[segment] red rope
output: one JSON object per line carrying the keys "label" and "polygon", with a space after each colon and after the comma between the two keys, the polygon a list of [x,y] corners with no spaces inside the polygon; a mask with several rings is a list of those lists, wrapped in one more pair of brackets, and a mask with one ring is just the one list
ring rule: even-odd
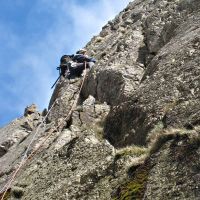
{"label": "red rope", "polygon": [[[47,140],[52,134],[55,131],[62,126],[60,125],[64,125],[64,123],[61,123],[49,133],[47,135],[39,146],[25,159],[26,156],[28,151],[26,150],[25,154],[22,159],[22,160],[19,165],[17,169],[16,169],[9,182],[5,185],[1,191],[1,192],[6,188],[1,199],[2,200],[3,200],[6,194],[14,180],[15,180],[16,176],[20,170],[32,156],[36,155],[37,152],[41,147]],[[86,76],[86,61],[85,63],[85,68],[84,77],[82,82],[77,96],[74,101],[70,110],[68,114],[63,120],[62,122],[65,122],[69,116],[73,113],[73,110],[78,101],[78,99],[80,95],[82,89]],[[32,140],[28,147],[29,148],[38,132],[39,128],[44,122],[47,116],[48,115],[55,104],[56,100],[55,100],[48,112],[41,124],[38,127],[35,134],[34,135]]]}

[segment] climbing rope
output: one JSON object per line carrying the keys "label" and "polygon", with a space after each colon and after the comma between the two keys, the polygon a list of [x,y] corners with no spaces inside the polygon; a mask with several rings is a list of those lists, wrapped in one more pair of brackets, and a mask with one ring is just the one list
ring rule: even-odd
{"label": "climbing rope", "polygon": [[[56,99],[53,104],[51,106],[47,114],[44,119],[43,119],[41,124],[38,126],[34,135],[26,150],[24,155],[19,165],[11,177],[11,178],[5,186],[1,189],[0,193],[4,192],[2,197],[1,200],[4,200],[4,198],[6,194],[14,180],[15,180],[16,176],[20,170],[26,163],[26,162],[34,156],[38,151],[41,147],[48,139],[52,134],[54,131],[59,130],[60,126],[62,129],[65,122],[72,114],[77,103],[83,86],[86,76],[86,61],[85,63],[85,68],[83,80],[81,84],[80,88],[77,95],[67,116],[63,119],[61,123],[50,132],[47,135],[37,148],[34,150],[28,155],[28,151],[35,138],[38,133],[40,127],[43,125],[52,109],[57,101]],[[62,83],[64,80],[61,82]]]}
{"label": "climbing rope", "polygon": [[31,145],[33,142],[39,131],[41,126],[43,125],[52,109],[54,106],[56,102],[56,99],[52,105],[44,118],[40,124],[37,128],[34,135],[33,136],[25,152],[19,165],[16,170],[11,177],[10,181],[8,181],[8,183],[1,189],[0,193],[2,193],[4,191],[5,187],[6,189],[1,199],[2,200],[3,200],[4,197],[7,191],[10,187],[11,183],[15,180],[14,179],[18,172],[21,168],[27,159],[26,159],[28,156],[28,152],[31,146]]}
{"label": "climbing rope", "polygon": [[[52,109],[54,106],[56,102],[56,99],[52,105],[44,118],[40,124],[37,128],[34,135],[33,136],[27,148],[26,149],[26,150],[22,158],[21,163],[23,163],[23,162],[27,156],[28,154],[29,148],[30,150],[31,145],[33,142],[38,133],[41,126],[43,125]],[[0,191],[0,193],[4,190],[6,185],[8,185],[8,182]],[[14,172],[12,176],[14,176],[15,173]]]}
{"label": "climbing rope", "polygon": [[77,96],[72,104],[71,108],[68,114],[61,123],[60,125],[64,125],[63,122],[65,122],[70,115],[71,117],[72,112],[73,114],[74,107],[75,107],[77,103],[82,89],[86,76],[86,61],[85,63],[85,68],[83,80],[82,82],[78,93]]}

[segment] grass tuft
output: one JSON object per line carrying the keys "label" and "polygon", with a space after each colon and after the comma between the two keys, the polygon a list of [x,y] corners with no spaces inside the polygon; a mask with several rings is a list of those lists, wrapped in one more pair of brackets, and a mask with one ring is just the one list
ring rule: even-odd
{"label": "grass tuft", "polygon": [[148,144],[149,153],[150,155],[156,152],[161,148],[164,143],[170,140],[174,139],[178,137],[187,137],[188,139],[188,143],[192,145],[193,144],[199,144],[200,142],[200,127],[195,127],[194,130],[178,129],[172,128],[164,129],[160,129],[160,130],[156,132],[156,131],[151,132],[147,138]]}
{"label": "grass tuft", "polygon": [[134,145],[133,146],[129,146],[124,148],[119,149],[116,151],[116,155],[123,156],[129,155],[138,157],[146,153],[147,152],[147,148]]}

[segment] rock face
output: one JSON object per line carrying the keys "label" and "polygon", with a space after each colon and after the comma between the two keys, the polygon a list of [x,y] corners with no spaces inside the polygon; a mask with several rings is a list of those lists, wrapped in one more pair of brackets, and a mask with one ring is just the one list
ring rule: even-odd
{"label": "rock face", "polygon": [[127,102],[123,102],[112,110],[109,114],[105,128],[106,137],[116,146],[122,146],[133,143],[141,145],[144,145],[147,134],[151,128],[161,121],[165,124],[165,127],[172,126],[186,127],[188,123],[192,126],[200,123],[198,115],[199,109],[199,89],[200,85],[199,56],[199,37],[200,33],[199,24],[199,2],[195,1],[142,1],[146,8],[141,14],[143,17],[143,23],[142,23],[144,39],[148,52],[145,59],[147,63],[145,71],[138,88],[130,97]]}
{"label": "rock face", "polygon": [[115,199],[165,199],[163,200],[172,199],[199,199],[199,185],[200,187],[199,178],[199,169],[196,169],[199,167],[200,145],[199,128],[193,131],[183,130],[169,130],[164,132],[160,132],[160,134],[151,146],[150,151],[151,156],[141,165],[136,168],[132,166],[129,170],[130,178],[116,189],[115,195]]}
{"label": "rock face", "polygon": [[[26,108],[23,117],[0,129],[0,198],[4,197],[3,191],[8,190],[3,199],[41,200],[42,199],[79,200],[138,199],[195,199],[200,199],[200,158],[200,66],[200,0],[195,0],[135,0],[128,5],[115,19],[103,27],[99,35],[94,37],[86,46],[90,55],[95,57],[99,61],[89,72],[86,77],[68,80],[62,78],[57,84],[50,101],[48,111],[39,114],[35,105]],[[24,162],[16,177],[13,176],[22,160]],[[13,184],[6,184],[13,177]]]}

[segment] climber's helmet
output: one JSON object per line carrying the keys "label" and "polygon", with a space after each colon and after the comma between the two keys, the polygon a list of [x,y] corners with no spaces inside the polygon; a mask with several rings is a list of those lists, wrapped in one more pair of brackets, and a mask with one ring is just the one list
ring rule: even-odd
{"label": "climber's helmet", "polygon": [[85,49],[80,49],[75,53],[80,54],[84,54],[88,51]]}

